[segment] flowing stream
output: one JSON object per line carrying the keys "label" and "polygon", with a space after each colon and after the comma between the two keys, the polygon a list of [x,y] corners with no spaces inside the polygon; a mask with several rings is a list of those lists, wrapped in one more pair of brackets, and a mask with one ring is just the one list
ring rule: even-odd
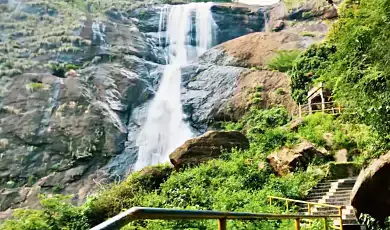
{"label": "flowing stream", "polygon": [[187,140],[193,137],[190,127],[184,120],[185,116],[182,109],[181,98],[181,67],[187,64],[211,47],[213,43],[213,34],[215,34],[215,23],[212,18],[211,9],[212,3],[190,3],[192,4],[167,6],[161,8],[159,30],[159,42],[162,43],[161,37],[165,30],[165,41],[167,49],[167,55],[166,59],[168,63],[165,68],[158,90],[149,107],[146,122],[142,127],[136,143],[139,148],[137,161],[134,168],[135,170],[139,170],[148,165],[153,165],[169,161],[169,154],[182,144]]}

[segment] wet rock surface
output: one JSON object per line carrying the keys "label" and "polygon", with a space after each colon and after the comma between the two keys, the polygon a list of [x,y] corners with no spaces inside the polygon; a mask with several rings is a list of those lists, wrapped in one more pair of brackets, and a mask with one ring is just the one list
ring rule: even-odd
{"label": "wet rock surface", "polygon": [[[38,205],[37,193],[62,193],[75,195],[74,201],[79,203],[99,185],[114,180],[121,180],[129,173],[137,158],[136,138],[146,118],[148,104],[155,94],[162,76],[165,61],[165,47],[160,47],[158,34],[160,5],[146,5],[123,9],[110,9],[105,12],[105,18],[74,16],[71,22],[56,9],[43,5],[27,5],[23,8],[26,14],[35,15],[37,22],[48,28],[43,34],[53,36],[41,45],[25,41],[31,38],[43,39],[35,34],[11,34],[17,48],[29,50],[22,55],[30,55],[35,64],[14,72],[0,72],[0,217],[9,216],[11,209],[22,207],[34,207]],[[213,122],[220,120],[234,120],[248,108],[246,100],[252,88],[263,85],[264,108],[288,100],[288,82],[284,74],[249,69],[254,65],[263,65],[261,57],[264,53],[253,55],[251,43],[263,44],[263,48],[271,44],[248,39],[259,38],[256,34],[236,43],[221,45],[205,53],[201,59],[182,69],[183,76],[182,103],[188,121],[196,134],[203,134]],[[211,8],[217,28],[215,45],[250,33],[266,30],[266,16],[273,7],[250,7],[237,4],[217,4]],[[81,69],[65,78],[54,77],[45,65],[52,60],[80,65]],[[290,48],[304,47],[318,39],[292,35],[265,35],[267,39],[281,41],[274,46],[288,47],[288,42],[296,38],[304,43]],[[9,41],[7,28],[0,26],[0,50]],[[307,27],[317,31],[327,31],[321,23]],[[61,36],[68,42],[66,46],[59,46],[54,38]],[[272,95],[276,88],[283,88],[284,96]],[[44,23],[50,23],[59,29],[53,30]],[[269,48],[269,56],[275,51]],[[244,52],[238,52],[240,46]],[[164,36],[159,38],[164,41]]]}

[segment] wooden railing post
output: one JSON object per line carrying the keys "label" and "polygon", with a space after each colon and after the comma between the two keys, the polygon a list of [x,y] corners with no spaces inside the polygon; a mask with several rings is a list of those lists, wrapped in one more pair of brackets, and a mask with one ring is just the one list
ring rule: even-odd
{"label": "wooden railing post", "polygon": [[286,206],[286,211],[288,214],[289,210],[289,207],[287,199],[285,202]]}
{"label": "wooden railing post", "polygon": [[272,206],[272,197],[269,197],[269,205]]}
{"label": "wooden railing post", "polygon": [[300,230],[300,219],[295,219],[294,223],[295,221],[295,230]]}
{"label": "wooden railing post", "polygon": [[218,222],[218,230],[226,230],[226,224],[227,222],[225,218],[221,219],[219,219]]}
{"label": "wooden railing post", "polygon": [[308,204],[308,214],[311,215],[311,204]]}
{"label": "wooden railing post", "polygon": [[340,230],[343,230],[343,226],[342,211],[342,207],[337,208],[339,209],[339,214],[340,218],[339,216],[340,222]]}

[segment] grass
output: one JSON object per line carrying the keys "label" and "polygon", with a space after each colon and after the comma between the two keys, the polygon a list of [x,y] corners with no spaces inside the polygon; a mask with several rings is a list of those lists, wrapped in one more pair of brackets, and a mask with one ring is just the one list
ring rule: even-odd
{"label": "grass", "polygon": [[31,92],[35,92],[45,88],[45,85],[41,83],[35,82],[31,82],[33,83],[30,83],[26,85],[26,89]]}
{"label": "grass", "polygon": [[283,88],[279,88],[274,92],[278,95],[282,95],[286,93],[285,92]]}
{"label": "grass", "polygon": [[[234,150],[230,152],[226,152],[218,159],[211,160],[200,165],[174,172],[169,165],[160,165],[147,168],[139,172],[133,172],[124,182],[112,184],[88,199],[86,203],[80,207],[72,206],[61,197],[43,198],[43,211],[37,210],[28,210],[28,214],[20,215],[24,210],[17,210],[13,219],[6,222],[0,229],[6,229],[10,226],[17,230],[26,229],[72,229],[72,226],[82,226],[76,229],[87,229],[129,208],[136,206],[168,208],[195,210],[214,210],[244,212],[271,213],[281,213],[285,211],[284,203],[269,205],[267,197],[271,195],[296,199],[300,199],[328,173],[328,168],[320,165],[327,162],[313,160],[307,168],[298,168],[296,172],[282,177],[276,176],[266,160],[268,155],[284,146],[293,146],[303,139],[307,139],[317,145],[324,145],[328,144],[323,139],[323,134],[329,132],[333,134],[334,148],[341,148],[357,142],[356,140],[362,137],[366,138],[365,134],[357,135],[356,139],[348,132],[352,129],[347,129],[330,115],[316,114],[307,117],[296,133],[284,127],[290,120],[287,111],[280,106],[266,110],[253,108],[237,122],[224,123],[223,127],[227,130],[238,130],[245,133],[250,141],[250,149],[243,151]],[[203,220],[195,221],[165,221],[143,220],[132,222],[123,229],[216,229],[216,221]],[[293,226],[291,221],[229,221],[228,229],[268,230],[281,229],[289,229]],[[333,170],[332,175],[346,173]],[[59,218],[52,220],[53,215]]]}
{"label": "grass", "polygon": [[300,34],[301,36],[306,37],[315,37],[315,34],[311,32],[306,31],[302,31]]}
{"label": "grass", "polygon": [[293,50],[291,51],[278,51],[274,57],[267,63],[268,68],[272,70],[276,70],[282,72],[286,72],[292,68],[293,66],[294,61],[296,60],[300,52],[297,50]]}

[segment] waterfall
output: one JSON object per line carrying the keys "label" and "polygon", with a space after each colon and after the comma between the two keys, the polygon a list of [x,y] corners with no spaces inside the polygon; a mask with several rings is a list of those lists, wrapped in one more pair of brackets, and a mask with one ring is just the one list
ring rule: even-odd
{"label": "waterfall", "polygon": [[108,46],[105,33],[106,27],[104,23],[100,22],[95,22],[95,20],[92,24],[92,29],[93,41],[94,41],[98,42],[99,46],[102,51],[106,51],[108,47],[106,46]]}
{"label": "waterfall", "polygon": [[[194,136],[188,124],[184,121],[185,115],[182,110],[181,99],[181,66],[187,65],[189,61],[198,56],[212,46],[215,23],[212,18],[211,9],[212,3],[190,3],[192,4],[168,6],[161,7],[159,29],[159,42],[161,42],[161,34],[165,29],[166,37],[167,56],[168,64],[165,68],[161,82],[156,94],[149,106],[146,121],[142,127],[136,142],[136,144],[139,148],[137,161],[134,168],[135,170],[139,170],[148,165],[153,165],[169,161],[169,154],[182,144],[187,140]],[[191,46],[192,34],[195,34],[196,47]]]}

